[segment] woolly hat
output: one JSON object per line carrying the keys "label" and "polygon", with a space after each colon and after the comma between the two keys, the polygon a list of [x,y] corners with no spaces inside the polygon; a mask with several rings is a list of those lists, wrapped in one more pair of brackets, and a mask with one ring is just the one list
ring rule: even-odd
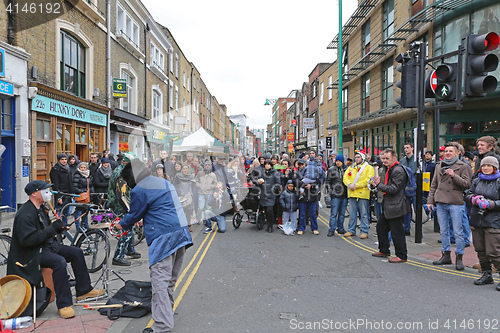
{"label": "woolly hat", "polygon": [[297,164],[305,164],[306,163],[304,159],[300,158],[299,158],[297,162],[299,163]]}
{"label": "woolly hat", "polygon": [[474,154],[472,152],[468,151],[467,150],[464,154],[464,156],[470,159],[471,160],[475,159],[474,158]]}
{"label": "woolly hat", "polygon": [[499,163],[497,159],[493,156],[486,156],[488,157],[484,157],[481,161],[481,166],[486,165],[484,164],[490,165],[494,167],[498,170],[499,168]]}
{"label": "woolly hat", "polygon": [[106,163],[110,163],[110,162],[109,158],[102,158],[101,160],[101,164]]}
{"label": "woolly hat", "polygon": [[68,158],[68,157],[66,153],[61,153],[57,155],[57,157],[58,161],[63,158],[69,159]]}
{"label": "woolly hat", "polygon": [[340,162],[345,163],[345,160],[343,155],[342,154],[338,154],[340,155],[337,155],[335,161],[342,161]]}

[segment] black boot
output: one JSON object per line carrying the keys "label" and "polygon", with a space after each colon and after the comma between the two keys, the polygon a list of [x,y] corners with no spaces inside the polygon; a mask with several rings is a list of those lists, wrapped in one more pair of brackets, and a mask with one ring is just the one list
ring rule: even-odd
{"label": "black boot", "polygon": [[[482,276],[478,279],[474,281],[474,284],[477,285],[493,284],[494,281],[492,277],[492,273],[491,269],[489,270],[484,270]],[[498,286],[497,289],[498,291]]]}
{"label": "black boot", "polygon": [[463,259],[462,261],[463,255],[464,254],[456,254],[456,270],[464,270]]}
{"label": "black boot", "polygon": [[437,261],[433,261],[433,264],[436,265],[441,265],[452,264],[452,261],[450,255],[450,251],[443,251],[442,253],[442,257]]}

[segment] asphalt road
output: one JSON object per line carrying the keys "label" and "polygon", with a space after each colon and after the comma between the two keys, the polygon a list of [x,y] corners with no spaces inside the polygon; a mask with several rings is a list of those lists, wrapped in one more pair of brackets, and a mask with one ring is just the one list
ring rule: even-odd
{"label": "asphalt road", "polygon": [[[440,269],[424,259],[411,256],[408,264],[390,264],[386,259],[374,258],[370,254],[376,247],[374,236],[364,241],[357,238],[347,240],[339,236],[327,237],[327,226],[323,217],[319,222],[320,236],[313,235],[309,229],[301,236],[285,236],[278,228],[272,233],[257,230],[254,224],[244,224],[235,231],[228,216],[227,233],[201,234],[202,226],[198,226],[193,234],[195,246],[188,250],[184,263],[185,272],[176,289],[176,301],[175,332],[287,332],[291,331],[338,332],[466,332],[495,332],[500,330],[498,307],[499,292],[495,290],[498,276],[494,285],[476,286],[472,283],[478,276],[477,272],[468,268],[463,272],[455,271],[453,265]],[[123,323],[122,332],[139,332],[151,321],[150,316]],[[113,331],[120,331],[115,323]],[[372,224],[370,235],[375,231]]]}

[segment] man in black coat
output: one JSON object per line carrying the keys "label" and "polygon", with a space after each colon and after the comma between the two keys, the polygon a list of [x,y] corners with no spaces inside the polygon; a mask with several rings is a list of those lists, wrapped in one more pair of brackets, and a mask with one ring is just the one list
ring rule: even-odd
{"label": "man in black coat", "polygon": [[160,158],[156,159],[152,164],[151,166],[151,170],[155,175],[156,171],[156,167],[158,164],[162,164],[164,173],[170,177],[171,177],[171,173],[173,168],[173,163],[170,161],[167,150],[162,150],[160,153]]}
{"label": "man in black coat", "polygon": [[[65,153],[61,153],[57,155],[58,160],[57,164],[53,166],[50,172],[50,177],[52,184],[53,182],[52,189],[56,191],[70,194],[73,193],[72,186],[72,177],[69,165],[68,164],[68,157]],[[55,194],[56,206],[56,210],[58,214],[59,214],[62,207],[71,201],[71,197],[67,196],[63,196],[60,194]],[[62,221],[66,224],[68,219],[64,216]]]}
{"label": "man in black coat", "polygon": [[25,279],[33,286],[43,287],[43,278],[41,272],[41,267],[47,267],[53,270],[52,276],[56,293],[56,302],[59,314],[63,318],[70,318],[76,316],[72,307],[73,302],[67,269],[67,263],[70,262],[76,279],[76,292],[77,300],[83,300],[89,298],[94,298],[104,293],[104,291],[93,289],[91,283],[84,256],[83,251],[79,248],[59,244],[55,236],[67,229],[59,218],[51,224],[46,209],[42,204],[51,200],[50,184],[40,180],[36,180],[26,184],[25,191],[30,198],[17,212],[14,220],[11,245],[7,262],[7,275],[17,275]]}
{"label": "man in black coat", "polygon": [[377,190],[383,192],[383,213],[379,219],[376,227],[379,246],[379,251],[372,254],[375,257],[386,257],[390,256],[390,244],[388,235],[390,230],[392,236],[396,254],[397,256],[388,260],[392,263],[402,263],[407,261],[407,251],[404,227],[404,215],[410,211],[410,206],[407,198],[404,192],[407,182],[407,174],[403,167],[398,163],[396,151],[390,149],[386,149],[381,153],[381,158],[386,170],[385,180],[375,175],[373,183],[377,188]]}

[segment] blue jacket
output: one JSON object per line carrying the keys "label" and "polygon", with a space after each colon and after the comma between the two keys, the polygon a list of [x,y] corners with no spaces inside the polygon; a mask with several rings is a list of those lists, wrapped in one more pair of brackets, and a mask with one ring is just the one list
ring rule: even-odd
{"label": "blue jacket", "polygon": [[283,209],[283,211],[288,212],[293,212],[297,210],[298,208],[298,197],[296,191],[291,191],[287,188],[280,196],[280,203]]}
{"label": "blue jacket", "polygon": [[165,179],[150,175],[139,182],[130,193],[130,210],[121,221],[120,224],[124,229],[131,229],[136,222],[143,218],[144,229],[146,240],[149,247],[149,264],[150,266],[166,258],[185,245],[187,248],[193,244],[185,214],[181,205],[176,191],[173,185]]}

